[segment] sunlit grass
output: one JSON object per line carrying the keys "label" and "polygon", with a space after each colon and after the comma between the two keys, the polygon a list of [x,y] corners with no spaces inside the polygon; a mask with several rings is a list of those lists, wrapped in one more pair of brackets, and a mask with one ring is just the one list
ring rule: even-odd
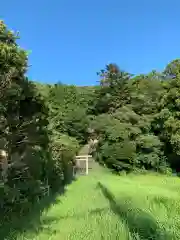
{"label": "sunlit grass", "polygon": [[141,175],[117,176],[113,175],[107,171],[99,169],[88,176],[83,176],[68,186],[65,195],[57,197],[55,203],[45,212],[40,216],[39,224],[31,218],[31,228],[24,229],[24,232],[13,235],[13,229],[11,236],[6,239],[31,240],[78,240],[85,239],[89,240],[112,239],[128,240],[135,239],[155,239],[161,240],[170,239],[180,239],[180,179],[176,177],[172,177],[149,175]]}

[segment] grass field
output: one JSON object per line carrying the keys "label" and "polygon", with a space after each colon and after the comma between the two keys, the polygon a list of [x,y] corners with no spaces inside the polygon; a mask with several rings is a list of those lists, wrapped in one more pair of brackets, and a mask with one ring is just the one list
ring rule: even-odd
{"label": "grass field", "polygon": [[175,177],[170,177],[150,175],[141,175],[117,176],[113,175],[106,170],[100,168],[96,172],[90,173],[90,175],[81,177],[68,186],[65,194],[57,197],[53,205],[47,210],[43,212],[38,220],[28,219],[28,226],[30,227],[25,229],[18,234],[11,230],[11,234],[5,239],[32,240],[95,240],[105,240],[110,239],[114,240],[118,239],[123,240],[140,239],[163,240],[180,239],[180,179]]}

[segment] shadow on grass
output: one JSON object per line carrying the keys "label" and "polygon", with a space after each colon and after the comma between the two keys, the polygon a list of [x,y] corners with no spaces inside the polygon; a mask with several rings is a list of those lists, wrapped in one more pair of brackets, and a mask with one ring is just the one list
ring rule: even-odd
{"label": "shadow on grass", "polygon": [[58,219],[51,217],[43,216],[43,213],[47,211],[53,204],[57,204],[61,202],[61,201],[57,199],[57,196],[65,194],[67,185],[71,184],[71,183],[77,179],[73,178],[70,180],[69,178],[68,181],[57,191],[52,193],[48,196],[42,198],[39,202],[32,206],[32,209],[25,215],[27,216],[19,216],[16,214],[12,216],[11,215],[11,220],[7,222],[7,221],[3,222],[2,220],[2,216],[1,215],[0,230],[0,239],[3,240],[16,240],[20,234],[27,232],[32,234],[36,234],[40,231],[48,231],[48,233],[53,234],[54,232],[48,228],[48,224],[49,225],[53,222],[57,221]]}
{"label": "shadow on grass", "polygon": [[133,208],[130,202],[124,200],[124,202],[119,202],[117,203],[114,196],[113,195],[104,185],[99,182],[98,186],[101,190],[103,194],[109,202],[111,208],[114,213],[118,215],[121,219],[123,221],[126,223],[132,236],[138,235],[138,239],[145,240],[168,240],[175,239],[170,234],[166,232],[161,229],[160,228],[156,220],[149,214],[141,209]]}
{"label": "shadow on grass", "polygon": [[61,216],[59,216],[57,220],[59,221],[60,220],[74,219],[78,219],[76,220],[83,218],[85,218],[85,216],[90,217],[88,216],[97,215],[101,215],[108,211],[108,210],[107,206],[106,208],[96,208],[88,211],[82,212],[79,214],[76,213],[76,214]]}

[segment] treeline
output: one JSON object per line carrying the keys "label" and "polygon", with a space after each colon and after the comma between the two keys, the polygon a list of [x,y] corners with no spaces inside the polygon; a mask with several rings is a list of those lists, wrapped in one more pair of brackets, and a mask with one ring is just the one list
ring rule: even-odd
{"label": "treeline", "polygon": [[180,82],[180,60],[176,59],[168,64],[162,72],[153,71],[148,74],[144,74],[135,76],[122,70],[115,64],[110,64],[98,73],[100,77],[100,85],[92,87],[83,87],[67,86],[59,83],[55,86],[51,86],[50,94],[53,103],[51,108],[56,108],[57,104],[60,110],[55,111],[54,121],[57,129],[79,140],[82,144],[92,138],[98,140],[98,144],[93,149],[96,160],[117,172],[122,171],[130,172],[135,171],[149,170],[167,173],[174,171],[180,172]]}
{"label": "treeline", "polygon": [[78,152],[79,148],[91,139],[97,139],[98,143],[92,148],[94,156],[99,162],[116,171],[153,170],[163,172],[168,172],[172,170],[179,171],[180,139],[180,60],[175,60],[168,64],[163,72],[153,71],[149,74],[136,76],[121,70],[114,64],[110,64],[104,69],[99,72],[100,78],[100,85],[92,87],[84,87],[70,86],[60,83],[53,85],[35,83],[28,80],[26,73],[28,66],[28,53],[17,45],[17,34],[8,30],[5,24],[1,20],[0,25],[0,143],[1,154],[0,165],[0,209],[3,214],[12,211],[24,211],[31,207],[32,203],[36,202],[44,196],[63,185],[71,176],[74,155]]}
{"label": "treeline", "polygon": [[[109,64],[97,74],[100,76],[100,85],[92,87],[80,87],[63,85],[59,83],[54,86],[49,86],[48,95],[46,98],[51,104],[51,123],[54,129],[67,135],[76,138],[80,144],[83,144],[91,139],[98,139],[94,148],[92,143],[92,151],[96,160],[117,172],[122,171],[130,172],[135,171],[149,170],[167,173],[174,171],[180,172],[180,83],[180,60],[176,59],[168,64],[162,72],[153,71],[148,74],[144,74],[136,76],[122,70],[115,64]],[[47,92],[48,86],[43,86]]]}
{"label": "treeline", "polygon": [[96,98],[90,105],[90,109],[89,114],[94,114],[94,119],[91,123],[91,127],[98,136],[99,142],[96,151],[96,159],[116,171],[124,171],[128,172],[138,170],[150,170],[162,172],[180,171],[180,78],[180,60],[178,59],[168,64],[163,72],[159,72],[153,71],[145,75],[134,76],[121,70],[114,64],[110,64],[98,74],[101,76],[100,86],[96,91]]}

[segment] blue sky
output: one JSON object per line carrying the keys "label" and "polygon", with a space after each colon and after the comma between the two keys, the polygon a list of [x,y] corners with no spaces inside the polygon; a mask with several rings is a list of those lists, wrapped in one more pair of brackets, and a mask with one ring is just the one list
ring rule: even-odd
{"label": "blue sky", "polygon": [[15,1],[7,0],[1,2],[1,7],[0,16],[11,29],[19,30],[21,36],[20,45],[24,48],[32,51],[29,59],[30,69],[28,73],[30,78],[41,82],[52,83],[59,81],[69,84],[86,85],[92,85],[96,83],[98,79],[96,72],[101,69],[109,62],[116,62],[123,69],[134,74],[147,73],[153,69],[162,70],[169,61],[180,57],[180,17],[179,13],[180,5],[180,0],[123,0],[93,0],[89,1],[77,0],[36,0],[27,1],[21,0]]}

